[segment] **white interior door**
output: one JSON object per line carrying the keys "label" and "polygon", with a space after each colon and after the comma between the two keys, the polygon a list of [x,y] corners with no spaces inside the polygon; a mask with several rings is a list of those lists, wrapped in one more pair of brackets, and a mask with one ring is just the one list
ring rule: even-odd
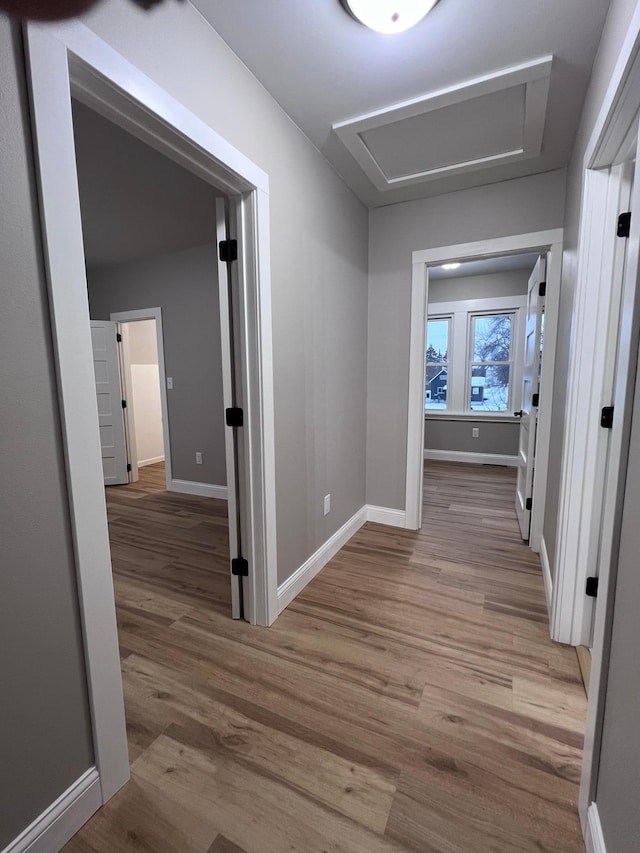
{"label": "white interior door", "polygon": [[[225,199],[217,199],[216,207],[217,223],[218,271],[223,387],[224,411],[238,406],[236,391],[236,379],[233,368],[234,334],[233,304],[229,263],[220,260],[220,243],[228,239],[227,204]],[[241,555],[241,530],[237,494],[238,464],[235,428],[225,425],[225,441],[230,561],[231,592],[232,598],[232,618],[238,619],[243,617],[243,598],[242,577],[233,573],[233,560]]]}
{"label": "white interior door", "polygon": [[516,510],[523,540],[528,540],[530,534],[531,514],[535,460],[535,452],[540,381],[541,350],[543,338],[544,308],[546,281],[546,256],[540,256],[529,279],[528,286],[527,311],[524,347],[523,381],[521,410],[517,414],[520,418],[519,446],[516,495]]}
{"label": "white interior door", "polygon": [[129,482],[127,467],[127,458],[120,373],[116,323],[108,321],[91,321],[91,331],[96,391],[104,484],[108,485],[125,484]]}

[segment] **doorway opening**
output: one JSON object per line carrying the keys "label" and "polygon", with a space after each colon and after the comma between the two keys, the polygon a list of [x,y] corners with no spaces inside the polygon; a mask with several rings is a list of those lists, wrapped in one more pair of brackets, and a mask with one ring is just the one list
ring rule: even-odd
{"label": "doorway opening", "polygon": [[127,404],[125,411],[125,432],[127,452],[130,467],[128,483],[138,482],[140,468],[162,464],[166,479],[171,479],[170,436],[165,439],[164,428],[169,426],[166,411],[166,399],[161,392],[167,381],[164,374],[164,353],[162,352],[162,372],[160,368],[161,357],[158,344],[158,323],[156,319],[125,320],[121,318],[117,325],[116,335],[120,334],[121,378],[123,397]]}
{"label": "doorway opening", "polygon": [[[275,520],[275,465],[271,339],[268,176],[206,124],[142,74],[82,24],[26,28],[27,56],[50,305],[73,542],[76,562],[96,766],[104,803],[128,780],[129,768],[108,534],[87,293],[86,256],[83,245],[71,103],[72,96],[220,191],[227,201],[214,205],[215,244],[225,243],[224,261],[214,254],[225,307],[219,316],[229,318],[230,281],[234,286],[243,334],[235,337],[238,354],[233,396],[228,396],[229,382],[223,381],[225,409],[239,407],[245,412],[240,469],[245,487],[242,545],[249,569],[240,576],[247,620],[254,624],[270,625],[277,616],[277,586]],[[139,236],[144,230],[144,220],[132,226]],[[237,428],[223,423],[225,432]],[[175,474],[176,453],[171,458]]]}
{"label": "doorway opening", "polygon": [[510,466],[516,469],[515,506],[523,541],[529,541],[530,533],[543,345],[544,312],[546,297],[546,254],[524,253],[470,261],[451,262],[429,268],[425,377],[425,459],[473,464]]}
{"label": "doorway opening", "polygon": [[[542,532],[550,441],[552,397],[562,249],[561,229],[413,252],[413,258],[406,496],[407,526],[418,530],[422,524],[423,459],[446,459],[512,466],[522,474],[514,488],[514,505],[521,505],[520,519],[522,535],[534,552],[540,552],[548,601],[551,593],[550,575]],[[436,357],[429,348],[429,320],[433,329],[451,336],[451,353],[446,392]],[[453,449],[451,442],[457,439],[461,443]]]}
{"label": "doorway opening", "polygon": [[[179,589],[197,600],[200,595],[237,618],[244,616],[240,578],[229,574],[230,558],[229,525],[237,523],[238,491],[242,484],[231,477],[233,514],[223,532],[220,528],[220,507],[203,501],[196,509],[206,516],[192,520],[202,548],[209,551],[210,563],[191,554],[179,519],[193,513],[192,501],[164,500],[156,485],[164,479],[166,492],[194,495],[213,501],[227,500],[227,441],[233,461],[241,451],[241,437],[225,428],[223,373],[235,373],[236,354],[221,334],[221,325],[234,322],[233,307],[220,300],[216,240],[216,206],[221,192],[73,98],[74,135],[82,220],[103,472],[109,510],[118,504],[110,490],[116,486],[140,502],[119,504],[119,510],[108,514],[112,551],[114,568],[127,576],[126,567],[134,564],[148,592],[155,581],[161,589]],[[207,570],[219,573],[221,553],[228,569],[226,583],[212,598]],[[139,537],[117,535],[121,511],[128,506],[128,524],[140,533]],[[166,552],[158,561],[149,558],[149,537],[164,543]],[[208,512],[216,519],[215,536],[208,536],[205,521]],[[139,489],[140,469],[152,465]],[[135,573],[128,586],[137,583]],[[127,589],[130,598],[137,590]]]}

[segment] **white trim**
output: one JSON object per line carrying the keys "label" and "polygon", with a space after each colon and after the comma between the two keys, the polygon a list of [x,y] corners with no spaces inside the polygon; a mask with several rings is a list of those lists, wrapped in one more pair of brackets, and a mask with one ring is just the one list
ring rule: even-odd
{"label": "white trim", "polygon": [[245,259],[242,297],[247,303],[247,333],[239,371],[248,395],[245,420],[252,444],[246,474],[249,485],[246,512],[252,571],[252,621],[266,626],[276,618],[277,592],[275,501],[275,457],[271,336],[268,176],[201,120],[143,74],[82,23],[76,21],[58,24],[27,23],[25,31],[44,249],[62,425],[71,521],[80,602],[96,765],[99,770],[103,801],[107,801],[130,778],[115,610],[91,352],[88,302],[70,92],[88,105],[237,200],[242,216],[239,248]]}
{"label": "white trim", "polygon": [[102,805],[102,798],[98,770],[92,766],[37,818],[12,842],[1,853],[49,853],[60,849],[71,839]]}
{"label": "white trim", "polygon": [[535,464],[529,543],[532,550],[537,553],[540,549],[543,531],[551,446],[551,429],[557,342],[560,307],[563,249],[561,231],[560,237],[552,242],[547,250],[545,312],[544,341],[541,366],[540,393],[540,402],[536,435]]}
{"label": "white trim", "polygon": [[[145,309],[137,309],[111,313],[110,320],[122,324],[153,319],[155,323],[160,392],[165,471],[165,478],[167,490],[172,479],[172,469],[170,435],[170,423],[169,419],[163,325],[161,306]],[[130,366],[128,347],[128,339],[126,339],[127,346],[124,353],[127,361],[125,365],[126,371],[125,379],[128,387],[131,385],[130,374]],[[145,463],[136,463],[140,466]]]}
{"label": "white trim", "polygon": [[525,253],[545,250],[554,243],[561,243],[563,238],[563,229],[554,229],[522,234],[459,244],[455,244],[431,249],[417,250],[412,253],[412,263],[417,264],[426,264],[430,266],[434,266],[451,261],[478,259],[516,253]]}
{"label": "white trim", "polygon": [[[553,57],[545,56],[538,59],[487,74],[459,84],[343,121],[333,123],[333,129],[378,190],[382,191],[432,180],[447,175],[463,174],[484,167],[519,161],[537,156],[541,151]],[[379,163],[362,134],[418,116],[513,87],[525,86],[525,101],[521,144],[514,149],[443,166],[430,168],[410,174],[389,177]]]}
{"label": "white trim", "polygon": [[[407,445],[405,491],[406,526],[412,529],[419,529],[421,521],[424,441],[424,356],[426,344],[426,309],[428,286],[428,267],[459,260],[469,260],[522,252],[540,251],[548,253],[547,282],[547,314],[545,324],[545,355],[543,359],[538,441],[534,487],[534,509],[532,513],[532,531],[531,546],[535,551],[540,546],[536,538],[542,532],[549,458],[556,342],[559,307],[559,291],[563,233],[562,228],[416,251],[412,252],[412,283],[409,358],[409,392],[407,416]],[[550,282],[558,292],[553,294]]]}
{"label": "white trim", "polygon": [[[603,406],[611,403],[612,387],[607,388],[606,371],[607,351],[610,347],[610,316],[614,306],[614,296],[620,299],[621,284],[616,281],[615,255],[619,244],[613,227],[619,212],[620,183],[610,171],[587,170],[585,177],[578,255],[578,278],[574,300],[564,436],[557,541],[553,565],[561,567],[554,590],[551,638],[559,642],[574,645],[590,645],[594,599],[583,595],[586,577],[596,573],[598,546],[604,497],[604,482],[609,434],[600,428],[600,413]],[[595,348],[594,341],[602,342]]]}
{"label": "white trim", "polygon": [[406,449],[407,461],[405,487],[405,502],[406,526],[410,529],[419,530],[422,525],[423,487],[423,477],[422,464],[418,467],[408,463],[413,459],[412,452],[415,447],[424,448],[425,412],[424,406],[425,388],[425,368],[427,305],[428,301],[428,273],[423,263],[413,263],[410,323],[409,359],[407,444]]}
{"label": "white trim", "polygon": [[307,585],[367,521],[367,507],[363,506],[285,581],[278,588],[277,592],[279,613],[281,613]]}
{"label": "white trim", "polygon": [[585,839],[586,853],[607,853],[606,846],[597,804],[594,801],[589,807],[587,817],[586,835]]}
{"label": "white trim", "polygon": [[396,527],[404,528],[407,526],[406,521],[406,512],[390,508],[382,507],[371,505],[366,505],[366,521]]}
{"label": "white trim", "polygon": [[173,478],[170,482],[168,487],[168,491],[205,497],[227,500],[227,486],[203,483]]}
{"label": "white trim", "polygon": [[429,449],[425,448],[423,454],[424,459],[472,464],[478,464],[495,465],[513,467],[517,467],[519,460],[518,456],[499,454],[460,451],[456,451]]}
{"label": "white trim", "polygon": [[553,583],[549,560],[545,538],[541,536],[539,553],[543,577],[547,609],[550,617],[551,615],[551,608],[553,589]]}
{"label": "white trim", "polygon": [[137,463],[138,467],[143,467],[166,461],[164,455],[159,456],[143,460],[139,460]]}
{"label": "white trim", "polygon": [[278,609],[280,613],[297,597],[307,585],[348,542],[367,521],[402,528],[406,527],[404,511],[370,505],[365,505],[359,510],[293,573],[288,579],[278,586],[277,594],[278,598]]}

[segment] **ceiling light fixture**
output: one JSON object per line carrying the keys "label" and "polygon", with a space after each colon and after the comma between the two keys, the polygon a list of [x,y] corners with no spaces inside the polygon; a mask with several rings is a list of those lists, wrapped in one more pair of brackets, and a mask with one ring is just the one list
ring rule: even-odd
{"label": "ceiling light fixture", "polygon": [[452,263],[443,264],[441,269],[448,270],[454,270],[460,267],[461,264],[458,262],[456,262]]}
{"label": "ceiling light fixture", "polygon": [[397,33],[405,31],[416,25],[436,4],[437,0],[340,0],[345,9],[356,19],[369,28],[378,32],[389,34]]}

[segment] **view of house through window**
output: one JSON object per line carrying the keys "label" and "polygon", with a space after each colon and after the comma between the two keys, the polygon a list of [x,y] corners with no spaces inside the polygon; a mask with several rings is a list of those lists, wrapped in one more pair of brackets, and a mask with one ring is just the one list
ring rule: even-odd
{"label": "view of house through window", "polygon": [[451,318],[429,319],[427,325],[426,377],[425,390],[425,409],[447,409],[447,396],[448,356]]}
{"label": "view of house through window", "polygon": [[[427,320],[427,335],[425,389],[425,411],[452,409],[457,412],[507,412],[511,408],[514,365],[513,357],[516,313],[512,311],[499,313],[461,311],[449,316],[437,315]],[[454,338],[459,344],[452,355],[451,342]],[[461,344],[460,333],[466,338],[466,345]]]}

